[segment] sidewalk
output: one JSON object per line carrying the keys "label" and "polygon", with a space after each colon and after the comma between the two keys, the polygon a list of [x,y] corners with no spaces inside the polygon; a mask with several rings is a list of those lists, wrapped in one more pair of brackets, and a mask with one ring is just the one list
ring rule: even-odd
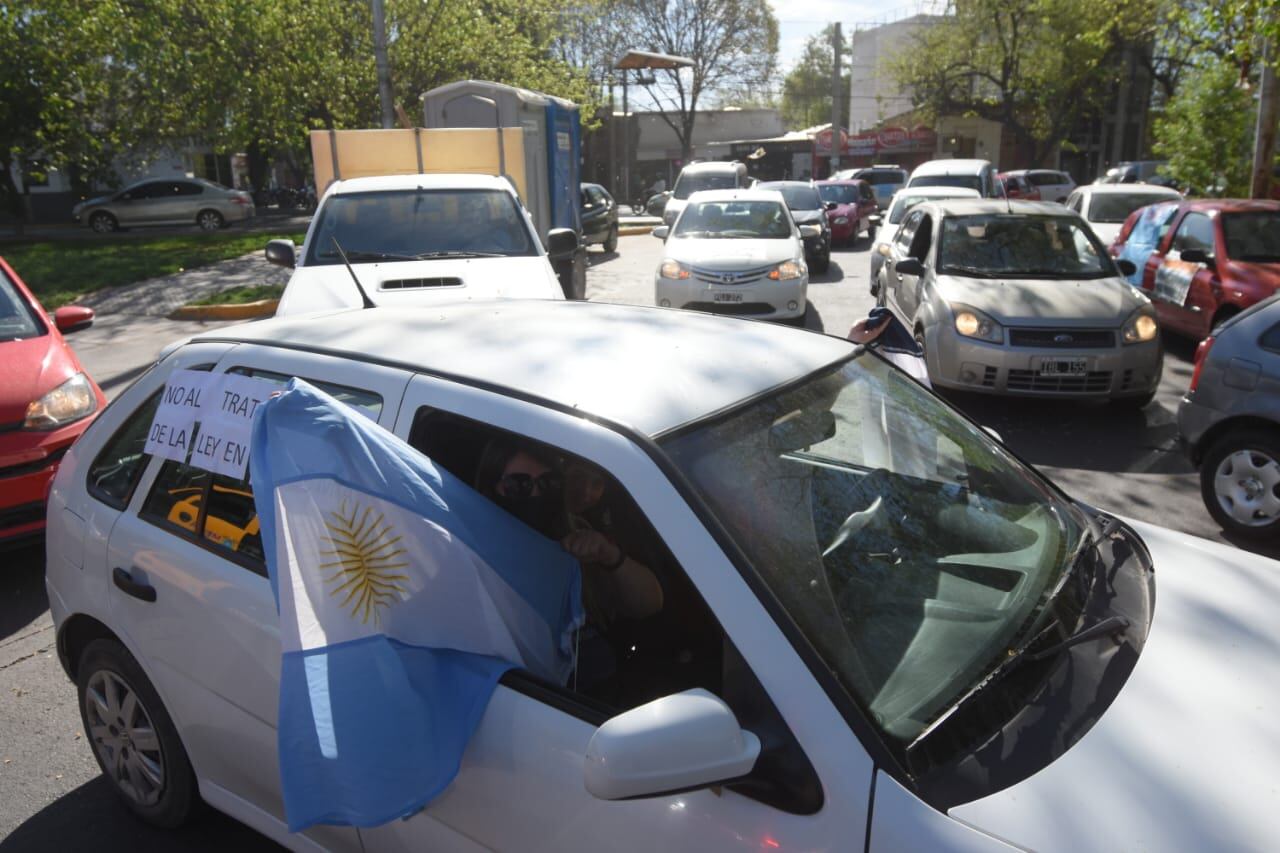
{"label": "sidewalk", "polygon": [[99,314],[128,314],[136,316],[166,317],[174,310],[192,301],[219,291],[245,286],[266,285],[285,285],[291,274],[290,270],[270,264],[265,259],[262,251],[258,250],[240,257],[164,276],[143,280],[124,286],[97,291],[82,298],[76,303],[92,308]]}

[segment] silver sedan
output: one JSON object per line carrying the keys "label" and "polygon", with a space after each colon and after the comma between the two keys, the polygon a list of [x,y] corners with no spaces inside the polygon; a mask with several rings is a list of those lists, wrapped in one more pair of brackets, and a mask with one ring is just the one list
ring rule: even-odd
{"label": "silver sedan", "polygon": [[108,233],[123,227],[162,225],[194,225],[205,231],[215,231],[230,223],[242,221],[255,215],[251,194],[199,178],[147,179],[113,194],[81,202],[72,209],[73,220],[101,233]]}
{"label": "silver sedan", "polygon": [[891,309],[923,345],[930,380],[935,386],[983,393],[1047,397],[1106,398],[1141,408],[1153,399],[1161,377],[1163,353],[1155,311],[1149,300],[1125,281],[1120,270],[1127,262],[1114,262],[1078,215],[1055,203],[959,200],[919,204],[907,215],[890,244],[878,301]]}

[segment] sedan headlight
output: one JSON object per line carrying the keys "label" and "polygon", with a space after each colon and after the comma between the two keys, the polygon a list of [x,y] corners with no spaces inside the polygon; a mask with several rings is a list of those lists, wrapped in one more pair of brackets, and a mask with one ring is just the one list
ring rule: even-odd
{"label": "sedan headlight", "polygon": [[1122,339],[1125,345],[1151,341],[1157,336],[1159,329],[1157,321],[1148,308],[1144,306],[1134,311],[1126,321],[1122,329]]}
{"label": "sedan headlight", "polygon": [[34,430],[52,430],[87,416],[96,410],[98,400],[88,379],[83,373],[78,373],[28,405],[23,428]]}
{"label": "sedan headlight", "polygon": [[953,305],[954,325],[957,332],[963,336],[995,343],[1003,343],[1003,331],[1000,325],[983,312],[961,305]]}
{"label": "sedan headlight", "polygon": [[687,266],[673,259],[668,258],[663,260],[659,268],[659,276],[667,279],[682,280],[690,278],[690,271]]}
{"label": "sedan headlight", "polygon": [[793,260],[789,260],[780,264],[768,273],[767,277],[774,281],[782,280],[782,281],[799,279],[804,275],[805,269],[802,263]]}

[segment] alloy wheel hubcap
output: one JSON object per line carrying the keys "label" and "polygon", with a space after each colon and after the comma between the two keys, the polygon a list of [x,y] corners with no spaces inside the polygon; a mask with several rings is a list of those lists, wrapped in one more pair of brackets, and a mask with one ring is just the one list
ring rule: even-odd
{"label": "alloy wheel hubcap", "polygon": [[140,805],[147,806],[154,805],[163,793],[165,779],[162,748],[149,714],[135,691],[113,671],[99,670],[88,680],[85,699],[89,736],[111,779],[128,798]]}
{"label": "alloy wheel hubcap", "polygon": [[1224,512],[1239,524],[1251,527],[1265,526],[1280,518],[1280,495],[1276,492],[1280,483],[1280,464],[1267,454],[1255,450],[1241,449],[1227,456],[1218,465],[1214,479],[1215,496]]}

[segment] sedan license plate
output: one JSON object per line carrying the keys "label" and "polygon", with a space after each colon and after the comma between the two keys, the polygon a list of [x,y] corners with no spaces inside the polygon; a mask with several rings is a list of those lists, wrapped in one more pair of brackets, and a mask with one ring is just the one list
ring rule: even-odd
{"label": "sedan license plate", "polygon": [[713,301],[719,303],[741,303],[743,300],[743,294],[739,292],[715,292],[713,295]]}
{"label": "sedan license plate", "polygon": [[1047,377],[1084,376],[1087,372],[1087,359],[1083,357],[1070,357],[1066,358],[1046,358],[1041,360],[1039,366],[1039,375]]}

